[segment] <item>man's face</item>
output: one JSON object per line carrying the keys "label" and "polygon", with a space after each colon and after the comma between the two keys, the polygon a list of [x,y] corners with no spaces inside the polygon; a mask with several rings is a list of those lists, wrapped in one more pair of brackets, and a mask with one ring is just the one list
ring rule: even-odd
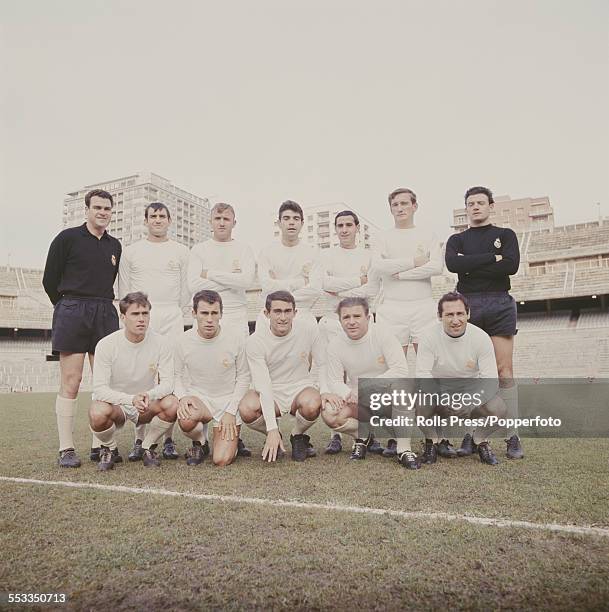
{"label": "man's face", "polygon": [[356,237],[360,227],[356,225],[353,216],[349,215],[350,216],[342,216],[337,219],[335,226],[335,230],[342,248],[353,248],[356,243]]}
{"label": "man's face", "polygon": [[273,300],[271,303],[269,312],[265,310],[265,315],[269,318],[271,331],[276,336],[281,337],[286,335],[291,331],[295,314],[296,314],[295,310],[291,302],[287,302],[279,300]]}
{"label": "man's face", "polygon": [[86,208],[86,219],[88,224],[95,230],[102,232],[106,229],[110,222],[113,211],[112,205],[110,200],[99,196],[93,196],[90,200],[90,204],[88,208]]}
{"label": "man's face", "polygon": [[232,240],[232,231],[236,223],[233,213],[228,209],[226,209],[221,212],[214,211],[211,217],[210,221],[213,234],[213,237],[216,241],[225,242]]}
{"label": "man's face", "polygon": [[162,208],[155,210],[149,207],[147,219],[145,217],[145,225],[147,226],[149,235],[156,238],[166,238],[171,221],[168,215],[167,211]]}
{"label": "man's face", "polygon": [[369,314],[367,315],[363,306],[358,305],[341,308],[339,316],[341,325],[348,337],[353,340],[359,340],[367,333],[369,326]]}
{"label": "man's face", "polygon": [[405,224],[411,222],[413,216],[417,208],[417,204],[413,204],[410,193],[399,193],[391,200],[390,209],[396,224]]}
{"label": "man's face", "polygon": [[121,313],[121,318],[126,332],[135,336],[144,336],[148,328],[150,320],[150,310],[147,305],[131,304],[123,316]]}
{"label": "man's face", "polygon": [[458,337],[464,334],[466,329],[468,319],[470,314],[466,312],[465,304],[460,300],[455,301],[445,302],[442,305],[442,315],[440,319],[445,333],[452,337]]}
{"label": "man's face", "polygon": [[277,224],[281,232],[283,239],[293,240],[298,237],[303,225],[303,221],[299,213],[289,210],[283,211]]}
{"label": "man's face", "polygon": [[487,194],[475,194],[469,196],[466,200],[466,210],[470,226],[476,226],[488,224],[491,212],[495,205],[490,203]]}
{"label": "man's face", "polygon": [[221,317],[221,311],[219,302],[212,303],[208,303],[203,300],[199,300],[196,311],[193,311],[193,316],[197,323],[198,334],[205,339],[210,339],[216,336],[219,330]]}

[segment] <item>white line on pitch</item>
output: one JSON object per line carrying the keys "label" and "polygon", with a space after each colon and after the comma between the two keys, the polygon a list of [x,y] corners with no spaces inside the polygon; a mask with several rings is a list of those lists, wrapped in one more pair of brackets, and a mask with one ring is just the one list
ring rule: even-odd
{"label": "white line on pitch", "polygon": [[518,528],[584,535],[592,535],[609,537],[609,528],[545,523],[537,523],[525,521],[471,516],[438,512],[406,511],[325,503],[305,502],[213,494],[202,494],[174,491],[163,489],[130,487],[119,485],[109,485],[94,483],[62,481],[51,481],[0,476],[0,481],[34,485],[58,486],[70,488],[90,489],[133,494],[144,494],[193,499],[205,501],[285,507],[312,510],[323,510],[359,514],[392,516],[404,519],[414,519],[456,521],[462,521],[477,525],[505,528]]}

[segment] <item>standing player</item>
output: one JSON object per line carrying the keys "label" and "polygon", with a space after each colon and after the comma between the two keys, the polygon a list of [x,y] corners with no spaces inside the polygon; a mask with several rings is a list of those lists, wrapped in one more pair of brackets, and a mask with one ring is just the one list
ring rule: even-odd
{"label": "standing player", "polygon": [[[508,292],[511,286],[509,276],[517,273],[520,259],[517,235],[509,228],[501,228],[491,224],[490,216],[494,206],[493,194],[487,187],[476,186],[468,189],[465,195],[465,205],[470,227],[462,233],[452,235],[447,241],[445,258],[447,269],[458,274],[457,290],[467,297],[471,311],[471,323],[484,330],[490,337],[494,347],[499,377],[500,395],[507,406],[509,419],[518,418],[518,401],[517,388],[513,379],[513,356],[514,336],[517,332],[517,311],[515,302]],[[525,457],[516,428],[506,432],[507,459],[519,459]],[[472,432],[468,431],[464,438],[458,454],[467,456],[474,451]]]}
{"label": "standing player", "polygon": [[[380,285],[378,277],[372,278],[368,277],[372,259],[371,251],[357,245],[357,240],[360,229],[359,217],[352,211],[346,210],[338,213],[334,219],[335,231],[339,239],[339,247],[326,250],[321,253],[322,281],[322,288],[326,297],[324,313],[319,323],[320,334],[325,347],[335,337],[344,333],[337,314],[337,308],[340,300],[346,297],[362,297],[374,299],[378,292]],[[341,433],[334,432],[325,452],[329,454],[336,454],[342,450]],[[379,454],[383,452],[383,447],[375,440],[368,450]]]}
{"label": "standing player", "polygon": [[194,295],[193,304],[194,327],[183,334],[178,343],[175,355],[175,393],[179,399],[178,419],[180,427],[185,435],[194,441],[188,452],[187,461],[188,465],[199,465],[203,460],[203,423],[213,422],[214,431],[213,444],[213,463],[224,467],[232,463],[237,453],[241,420],[238,414],[239,403],[248,390],[250,379],[245,352],[246,337],[237,329],[225,328],[221,323],[223,307],[221,296],[216,292],[203,290]]}
{"label": "standing player", "polygon": [[[381,234],[379,244],[380,258],[376,259],[373,265],[373,272],[381,275],[383,298],[377,309],[376,321],[389,327],[397,337],[406,354],[410,343],[416,351],[419,335],[424,328],[434,321],[435,304],[432,298],[431,276],[440,275],[443,267],[441,243],[433,233],[415,227],[414,216],[418,208],[417,196],[411,189],[399,188],[391,192],[388,197],[390,211],[394,219],[394,228]],[[411,440],[400,437],[395,446],[390,441],[384,455],[389,457],[411,449]],[[450,456],[456,456],[456,452],[447,441],[442,441],[441,453]]]}
{"label": "standing player", "polygon": [[[171,344],[175,343],[184,331],[182,307],[190,303],[186,278],[188,258],[188,247],[167,238],[171,220],[170,211],[164,203],[154,202],[146,206],[144,222],[148,231],[147,238],[132,244],[124,249],[119,268],[119,298],[133,292],[146,292],[154,307],[150,312],[150,325],[153,330],[169,339]],[[136,427],[135,444],[129,455],[130,462],[140,460],[143,456],[142,442],[145,436],[146,426],[142,424]],[[163,456],[168,459],[177,459],[178,455],[172,439],[173,428],[168,428],[163,448]],[[94,452],[90,457],[95,460]]]}
{"label": "standing player", "polygon": [[79,467],[81,462],[74,448],[73,433],[78,391],[82,377],[85,354],[89,353],[89,361],[92,369],[96,345],[99,340],[119,327],[118,315],[112,301],[114,297],[113,286],[118,270],[121,254],[121,243],[106,232],[112,216],[114,203],[111,194],[102,190],[93,190],[85,195],[86,222],[81,226],[62,230],[51,243],[46,261],[43,279],[44,288],[54,306],[52,340],[53,352],[59,352],[61,384],[56,400],[56,413],[59,438],[59,467]]}
{"label": "standing player", "polygon": [[[224,329],[237,331],[247,338],[249,334],[246,290],[253,285],[255,276],[255,259],[250,247],[232,238],[232,233],[236,223],[235,209],[227,203],[218,203],[211,209],[210,222],[213,234],[211,239],[194,246],[191,251],[188,266],[188,287],[191,295],[203,290],[218,292],[222,298],[223,310],[222,318]],[[248,457],[252,454],[239,438],[238,445],[238,455]],[[202,430],[206,433],[208,425],[204,425]]]}
{"label": "standing player", "polygon": [[160,463],[155,451],[156,443],[175,421],[178,404],[177,399],[172,393],[174,380],[172,348],[167,339],[149,329],[151,305],[145,293],[135,292],[127,295],[118,303],[124,327],[99,341],[93,376],[93,400],[89,412],[90,430],[102,443],[98,468],[103,471],[114,469],[115,455],[111,450],[116,429],[122,427],[126,419],[136,424],[148,423],[144,444],[143,462],[146,467],[158,467]]}
{"label": "standing player", "polygon": [[[487,379],[476,386],[476,390],[483,392],[487,403],[477,407],[465,407],[454,410],[449,409],[448,413],[462,417],[480,418],[488,416],[505,417],[506,409],[505,404],[497,394],[497,369],[492,341],[484,331],[473,325],[468,325],[470,314],[468,302],[464,296],[456,292],[444,294],[438,303],[438,317],[441,324],[430,326],[422,335],[416,362],[416,377],[423,379]],[[488,443],[488,437],[497,427],[486,426],[475,429],[474,437],[481,462],[495,466],[498,462]],[[422,458],[423,463],[430,464],[436,462],[438,451],[439,438],[435,427],[421,427],[425,437],[425,449]],[[440,380],[439,385],[454,393],[457,388],[471,393],[473,384],[458,385],[446,380]],[[417,414],[427,418],[440,413],[437,406],[421,406],[417,407]]]}
{"label": "standing player", "polygon": [[233,328],[247,337],[249,333],[248,323],[246,290],[253,285],[255,276],[255,260],[250,247],[232,238],[232,233],[236,223],[235,212],[231,204],[219,203],[212,208],[210,219],[213,235],[211,239],[196,245],[191,250],[188,267],[188,288],[191,295],[202,290],[209,290],[218,292],[222,298],[223,308],[222,322],[225,329]]}
{"label": "standing player", "polygon": [[[318,248],[300,241],[299,236],[303,226],[304,218],[302,208],[295,202],[287,199],[279,208],[277,225],[281,233],[280,242],[269,245],[261,250],[258,260],[258,274],[262,289],[263,298],[274,291],[286,291],[291,293],[296,301],[298,319],[307,318],[312,324],[317,322],[310,309],[321,294],[322,282]],[[261,312],[257,318],[256,329],[269,327],[269,319]]]}
{"label": "standing player", "polygon": [[253,388],[244,397],[239,409],[242,420],[253,429],[267,435],[262,454],[263,459],[272,462],[285,451],[278,427],[277,418],[289,413],[296,418],[290,439],[292,447],[292,460],[301,461],[316,455],[308,437],[305,433],[319,416],[322,397],[332,402],[336,399],[325,396],[325,371],[324,356],[317,326],[306,318],[294,321],[296,312],[294,296],[284,291],[277,291],[266,296],[265,315],[270,321],[269,330],[261,327],[250,336],[247,342],[246,353],[252,379]]}
{"label": "standing player", "polygon": [[[370,324],[369,305],[365,298],[354,297],[343,299],[338,306],[338,315],[343,332],[331,340],[327,350],[327,382],[329,390],[340,397],[341,404],[338,408],[335,403],[325,402],[321,413],[323,421],[334,431],[347,434],[354,438],[351,459],[357,460],[365,459],[369,438],[367,415],[363,415],[358,409],[358,383],[360,378],[403,378],[408,376],[408,367],[403,349],[395,336],[381,324]],[[399,452],[398,459],[400,464],[409,469],[419,469],[418,457],[409,449]]]}

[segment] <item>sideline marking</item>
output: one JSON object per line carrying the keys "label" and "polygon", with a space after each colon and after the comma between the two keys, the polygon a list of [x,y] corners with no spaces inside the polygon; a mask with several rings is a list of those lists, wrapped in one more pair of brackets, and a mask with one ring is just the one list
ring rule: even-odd
{"label": "sideline marking", "polygon": [[519,528],[563,533],[609,537],[609,528],[545,523],[536,523],[527,521],[480,517],[436,512],[406,511],[334,504],[270,499],[213,494],[200,494],[151,488],[140,488],[117,485],[107,485],[95,483],[62,481],[51,481],[0,476],[0,481],[22,484],[61,486],[69,488],[94,489],[105,491],[135,494],[146,494],[194,499],[208,501],[320,510],[335,511],[348,513],[392,516],[404,519],[415,519],[461,521],[477,525],[505,528]]}

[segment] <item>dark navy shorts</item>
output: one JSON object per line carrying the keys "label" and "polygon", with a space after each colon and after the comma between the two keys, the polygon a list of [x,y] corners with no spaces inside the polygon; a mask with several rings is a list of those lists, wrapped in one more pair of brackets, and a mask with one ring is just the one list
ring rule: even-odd
{"label": "dark navy shorts", "polygon": [[111,300],[102,298],[91,298],[71,297],[63,296],[54,307],[52,327],[52,348],[54,353],[64,352],[73,353],[88,353],[93,354],[96,346],[100,339],[119,329],[119,321],[117,312]]}
{"label": "dark navy shorts", "polygon": [[490,336],[513,336],[517,334],[517,310],[516,303],[513,297],[506,292],[489,292],[485,293],[472,293],[466,294],[470,309],[470,317],[469,322],[484,330]]}

